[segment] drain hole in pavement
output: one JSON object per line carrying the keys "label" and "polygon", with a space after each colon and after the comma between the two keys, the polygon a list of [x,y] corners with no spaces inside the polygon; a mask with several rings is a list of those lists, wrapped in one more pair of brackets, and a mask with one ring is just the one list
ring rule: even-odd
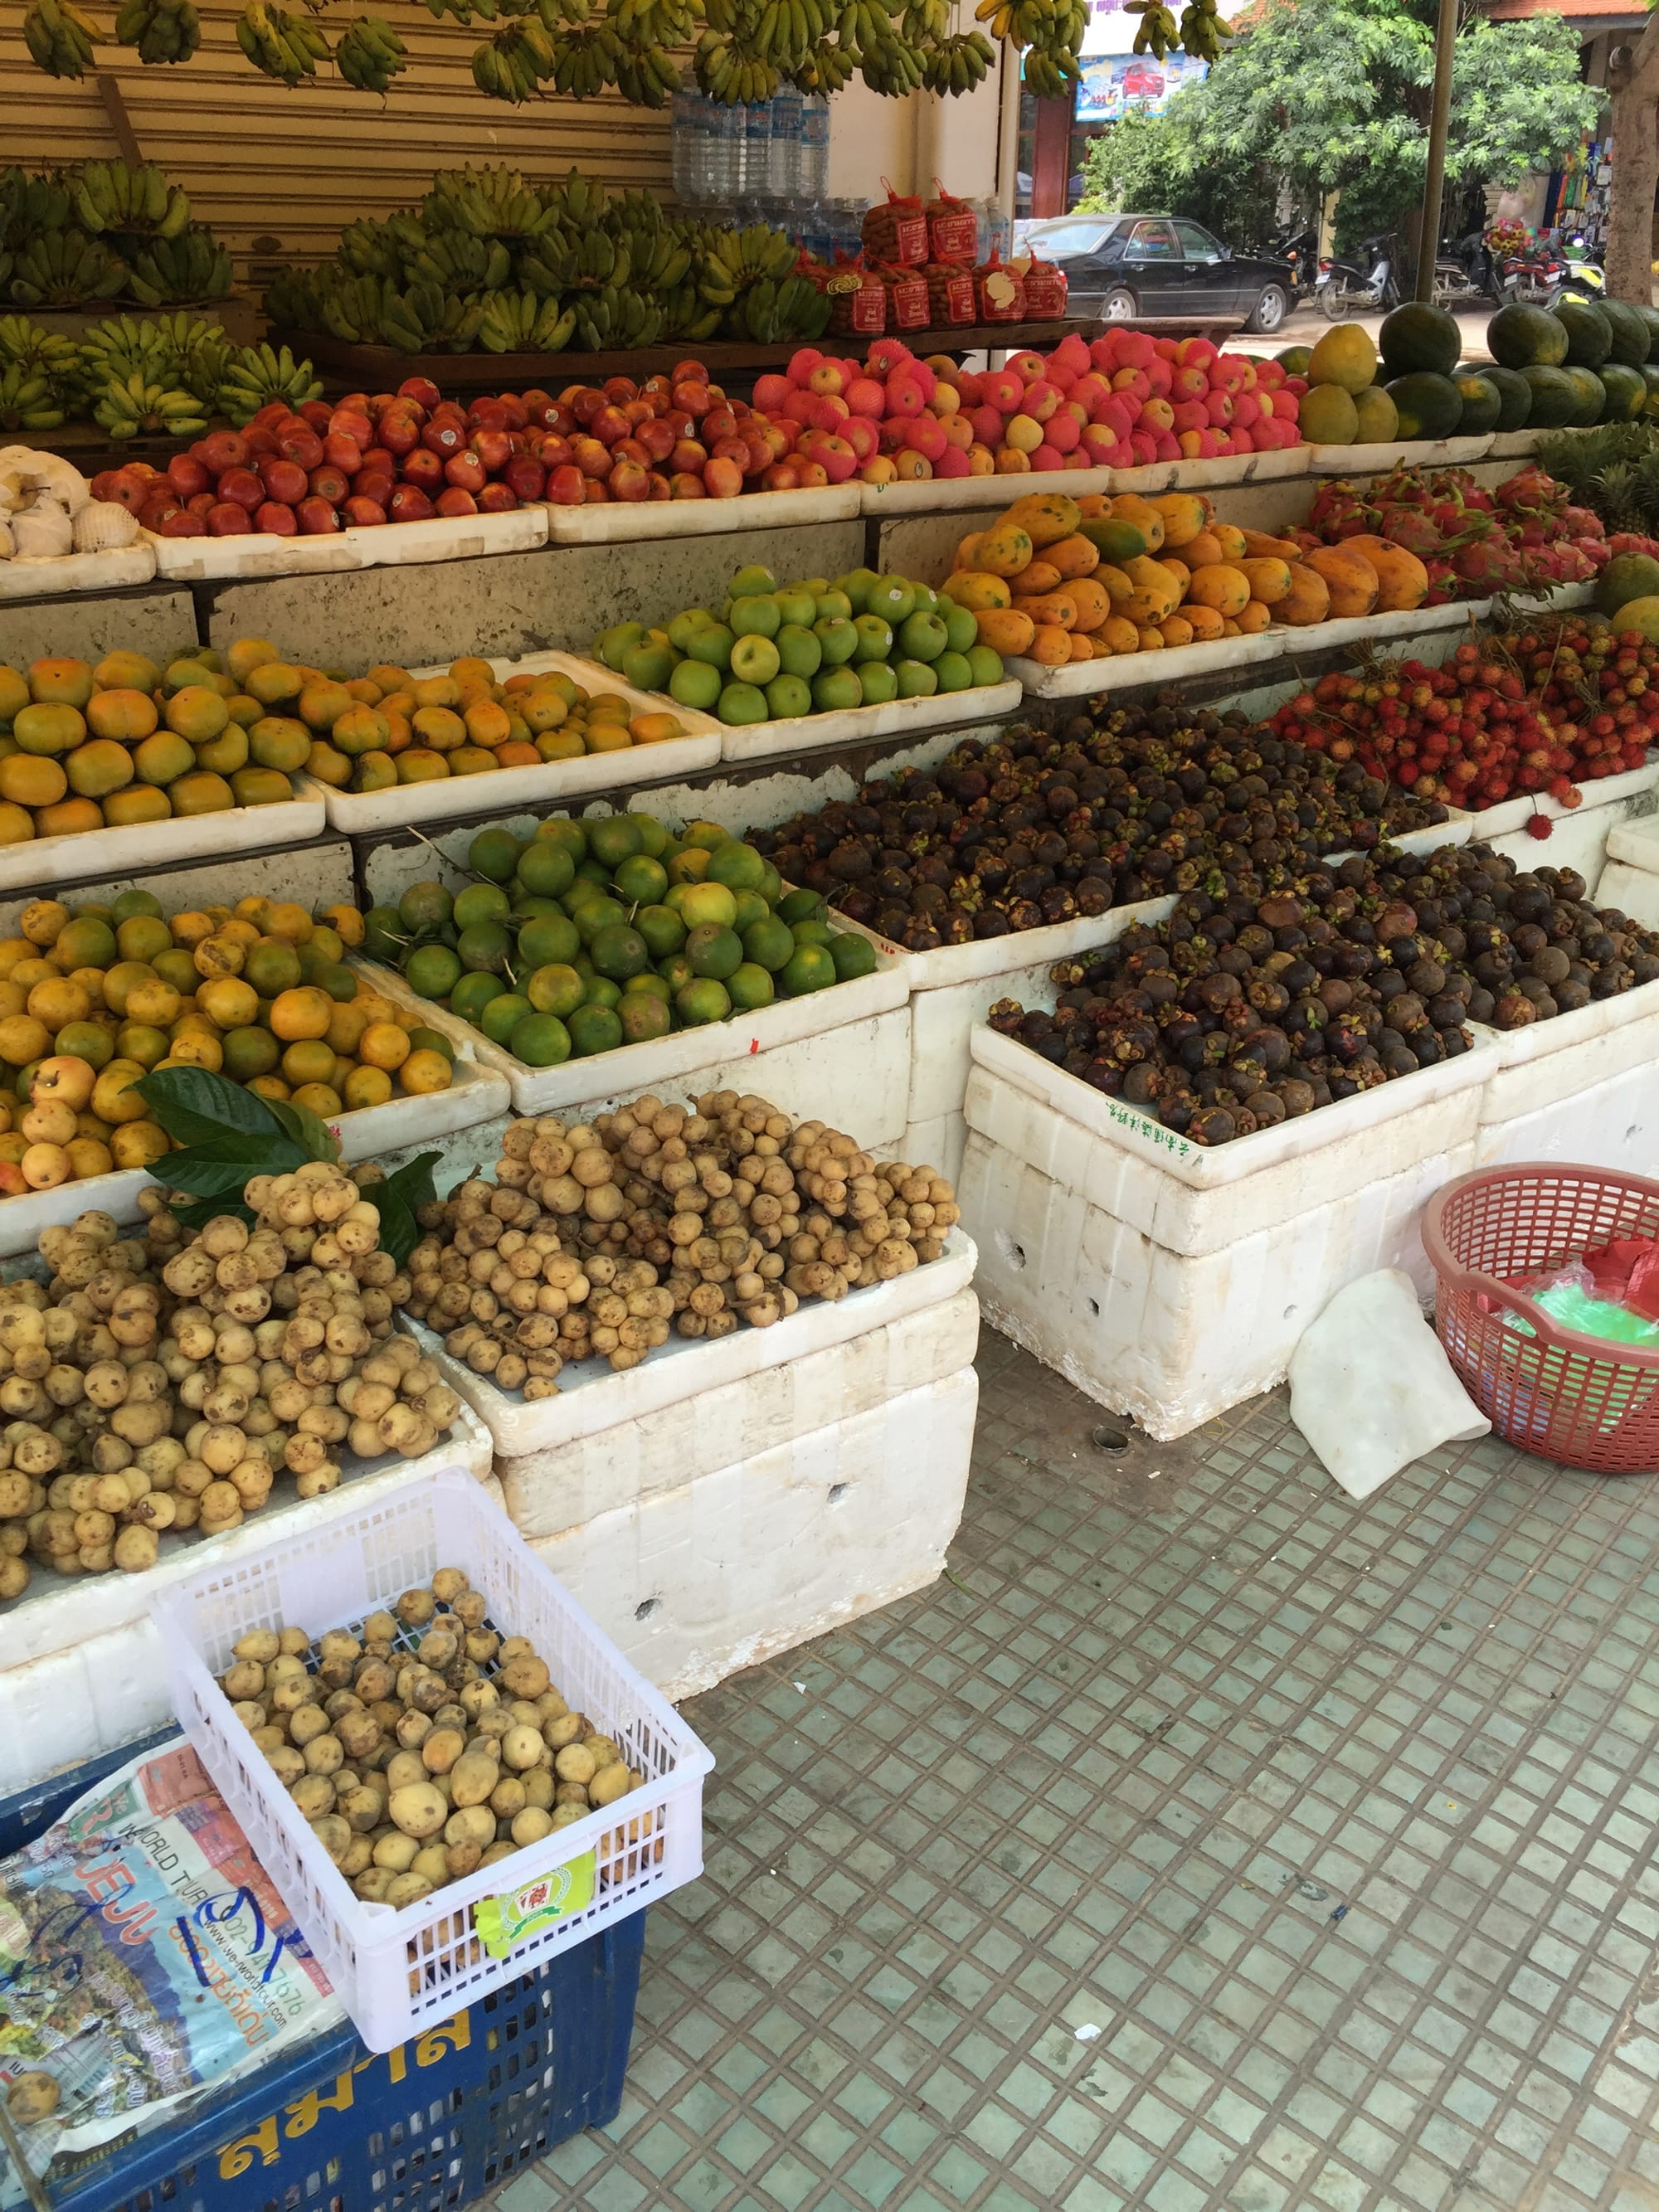
{"label": "drain hole in pavement", "polygon": [[838,1483],[832,1486],[828,1493],[828,1503],[832,1506],[841,1502],[847,1493],[848,1486],[845,1483]]}
{"label": "drain hole in pavement", "polygon": [[653,1617],[659,1609],[660,1601],[655,1598],[649,1598],[636,1607],[635,1616],[637,1621],[644,1621]]}
{"label": "drain hole in pavement", "polygon": [[1095,1428],[1091,1432],[1091,1443],[1103,1452],[1113,1455],[1121,1453],[1127,1449],[1129,1440],[1128,1432],[1116,1426],[1103,1425]]}

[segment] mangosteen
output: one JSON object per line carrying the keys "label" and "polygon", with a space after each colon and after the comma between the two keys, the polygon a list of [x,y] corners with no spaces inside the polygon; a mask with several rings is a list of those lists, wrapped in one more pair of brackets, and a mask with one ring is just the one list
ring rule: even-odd
{"label": "mangosteen", "polygon": [[1536,1019],[1536,1010],[1528,998],[1518,989],[1510,988],[1496,999],[1492,1018],[1498,1028],[1507,1030],[1528,1025]]}
{"label": "mangosteen", "polygon": [[[1467,1018],[1480,1024],[1490,1024],[1494,1017],[1496,1003],[1494,993],[1484,987],[1478,986],[1472,990],[1467,1003]],[[1589,991],[1585,988],[1583,1002],[1588,1003]],[[1571,986],[1562,986],[1563,990],[1574,988]]]}
{"label": "mangosteen", "polygon": [[1206,1107],[1194,1114],[1188,1133],[1194,1142],[1206,1146],[1212,1146],[1231,1140],[1236,1134],[1237,1124],[1234,1114],[1225,1108],[1218,1105]]}

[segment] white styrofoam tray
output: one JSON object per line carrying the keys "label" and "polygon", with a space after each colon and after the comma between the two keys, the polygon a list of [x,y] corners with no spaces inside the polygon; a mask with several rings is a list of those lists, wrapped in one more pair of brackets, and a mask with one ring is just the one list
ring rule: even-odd
{"label": "white styrofoam tray", "polygon": [[835,920],[843,927],[869,937],[880,952],[903,961],[909,988],[913,993],[930,991],[963,982],[997,977],[1092,952],[1107,945],[1136,923],[1162,921],[1174,910],[1176,894],[1113,908],[1102,915],[1079,918],[1027,931],[918,951],[905,951],[887,939],[836,912]]}
{"label": "white styrofoam tray", "polygon": [[[210,1567],[181,1574],[153,1601],[179,1720],[259,1860],[299,1922],[368,2047],[386,2051],[690,1880],[702,1871],[701,1784],[714,1761],[698,1739],[584,1614],[467,1473],[452,1468],[404,1489],[380,1508],[345,1514],[325,1532],[298,1529],[233,1573]],[[234,1713],[215,1678],[240,1634],[256,1626],[303,1625],[312,1635],[349,1623],[451,1564],[488,1596],[495,1625],[527,1638],[576,1710],[597,1721],[645,1780],[623,1802],[596,1811],[401,1910],[365,1903],[351,1889]],[[476,1931],[474,1908],[568,1872],[561,1917],[540,1921],[499,1957],[485,1952]]]}
{"label": "white styrofoam tray", "polygon": [[[489,663],[499,683],[517,673],[561,671],[589,691],[605,690],[621,695],[638,714],[672,712],[686,727],[684,737],[559,761],[394,787],[372,793],[351,793],[304,779],[307,789],[320,794],[330,823],[341,830],[363,832],[417,823],[462,813],[542,808],[574,797],[674,775],[695,774],[715,764],[720,757],[721,726],[711,717],[629,685],[599,662],[557,651],[542,651],[519,658],[492,657]],[[445,665],[433,665],[408,672],[418,679],[445,674]]]}
{"label": "white styrofoam tray", "polygon": [[1650,983],[1515,1030],[1478,1030],[1494,1055],[1480,1116],[1483,1123],[1502,1121],[1560,1101],[1571,1101],[1583,1086],[1610,1077],[1628,1066],[1650,1065],[1659,1059],[1659,983]]}
{"label": "white styrofoam tray", "polygon": [[1494,433],[1468,436],[1452,436],[1438,440],[1352,444],[1347,446],[1313,444],[1308,447],[1311,473],[1340,475],[1385,473],[1399,463],[1417,469],[1470,465],[1484,457],[1491,448]]}
{"label": "white styrofoam tray", "polygon": [[[1522,830],[1535,814],[1553,820],[1580,820],[1589,813],[1618,805],[1638,795],[1659,789],[1659,752],[1653,752],[1642,768],[1581,783],[1582,805],[1570,808],[1547,792],[1522,794],[1478,811],[1473,817],[1472,838],[1478,842]],[[1613,839],[1627,833],[1622,821],[1608,830],[1607,857],[1624,857],[1613,852]],[[1553,857],[1546,841],[1534,855],[1534,865],[1552,865]]]}
{"label": "white styrofoam tray", "polygon": [[619,544],[731,533],[844,520],[860,514],[864,486],[854,479],[841,485],[740,494],[734,498],[624,502],[607,501],[578,507],[546,503],[549,541],[555,544]]}
{"label": "white styrofoam tray", "polygon": [[1107,1097],[1013,1039],[980,1025],[969,1040],[975,1072],[969,1080],[965,1111],[970,1130],[980,1127],[988,1081],[1039,1101],[1089,1141],[1072,1140],[1066,1181],[1166,1249],[1190,1253],[1210,1252],[1318,1203],[1341,1198],[1448,1144],[1471,1139],[1480,1117],[1480,1091],[1498,1064],[1483,1032],[1461,1056],[1213,1148],[1195,1145],[1121,1098]]}
{"label": "white styrofoam tray", "polygon": [[794,1314],[763,1329],[744,1326],[714,1341],[674,1335],[632,1368],[617,1374],[598,1357],[564,1368],[556,1395],[532,1401],[503,1391],[445,1351],[441,1338],[418,1322],[404,1321],[449,1384],[477,1412],[493,1437],[498,1458],[511,1460],[613,1430],[625,1431],[638,1420],[698,1397],[699,1394],[837,1345],[952,1297],[970,1285],[977,1262],[976,1247],[959,1225],[951,1229],[939,1259],[835,1301],[804,1300]]}
{"label": "white styrofoam tray", "polygon": [[999,509],[1030,493],[1053,492],[1073,496],[1231,488],[1247,483],[1297,477],[1307,472],[1310,447],[1299,447],[1206,459],[1165,460],[1128,468],[1106,466],[862,485],[864,514],[878,520],[976,509]]}
{"label": "white styrofoam tray", "polygon": [[1021,704],[1022,685],[1012,676],[1000,684],[858,708],[834,710],[743,726],[722,726],[722,758],[727,762],[744,762],[891,737],[907,739],[936,729],[974,726],[1016,714]]}
{"label": "white styrofoam tray", "polygon": [[1494,459],[1520,459],[1535,455],[1541,436],[1553,434],[1524,428],[1521,430],[1507,432],[1500,431],[1492,434],[1488,458]]}
{"label": "white styrofoam tray", "polygon": [[[510,1097],[505,1077],[457,1054],[451,1085],[440,1092],[395,1097],[382,1105],[341,1114],[329,1123],[347,1164],[379,1159],[392,1152],[478,1125],[509,1111]],[[103,1209],[122,1223],[136,1219],[142,1190],[166,1182],[166,1158],[157,1161],[155,1174],[145,1169],[120,1170],[44,1190],[0,1198],[0,1259],[33,1251],[43,1230],[52,1224],[67,1225],[89,1209]]]}
{"label": "white styrofoam tray", "polygon": [[178,861],[304,842],[324,833],[325,817],[322,798],[306,795],[271,805],[82,832],[0,847],[0,893],[38,884],[94,882],[130,871],[141,873]]}
{"label": "white styrofoam tray", "polygon": [[281,537],[256,533],[231,537],[167,538],[143,533],[154,552],[157,575],[182,581],[266,579],[280,575],[341,572],[383,566],[421,564],[534,549],[547,543],[547,511],[539,503],[499,514],[486,514],[348,528],[328,535]]}
{"label": "white styrofoam tray", "polygon": [[0,601],[26,600],[74,592],[113,590],[149,581],[157,572],[154,546],[142,539],[125,548],[38,559],[13,557],[0,562]]}
{"label": "white styrofoam tray", "polygon": [[565,1107],[638,1095],[666,1084],[680,1083],[726,1062],[755,1059],[778,1047],[829,1038],[848,1025],[908,1006],[908,982],[903,956],[878,951],[878,966],[872,974],[712,1023],[544,1068],[531,1068],[443,1006],[418,998],[398,973],[370,965],[366,970],[376,988],[404,1004],[418,1007],[430,1024],[470,1048],[483,1065],[505,1075],[519,1114],[556,1113]]}
{"label": "white styrofoam tray", "polygon": [[[1651,873],[1659,874],[1659,816],[1645,816],[1623,821],[1609,829],[1605,855],[1609,864],[1616,862]],[[1599,786],[1584,786],[1587,801]]]}

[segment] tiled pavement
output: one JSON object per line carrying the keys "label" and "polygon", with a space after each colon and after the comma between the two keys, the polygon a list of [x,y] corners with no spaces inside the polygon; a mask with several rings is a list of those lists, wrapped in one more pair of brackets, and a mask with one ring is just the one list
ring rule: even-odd
{"label": "tiled pavement", "polygon": [[1099,1409],[988,1334],[975,1477],[949,1577],[929,1591],[726,1684],[687,1710],[720,1760],[707,1800],[707,1877],[653,1913],[629,2087],[615,2126],[567,2142],[501,2193],[506,2212],[1659,2212],[1659,1874],[1649,1863],[1659,1807],[1659,1489],[1553,1469],[1494,1440],[1448,1450],[1355,1505],[1310,1460],[1276,1394],[1170,1447],[1138,1438],[1114,1458],[1091,1443]]}

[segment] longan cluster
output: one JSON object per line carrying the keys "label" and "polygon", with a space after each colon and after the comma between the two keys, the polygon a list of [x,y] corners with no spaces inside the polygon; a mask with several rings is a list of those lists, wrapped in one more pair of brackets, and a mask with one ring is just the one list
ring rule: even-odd
{"label": "longan cluster", "polygon": [[549,1668],[524,1637],[502,1638],[489,1624],[487,1601],[459,1568],[441,1568],[429,1585],[405,1590],[391,1610],[370,1613],[359,1633],[333,1629],[313,1644],[301,1628],[255,1629],[238,1641],[220,1686],[330,1856],[362,1899],[399,1908],[582,1819],[641,1787],[645,1777],[551,1686]]}
{"label": "longan cluster", "polygon": [[588,1124],[568,1126],[553,1115],[510,1125],[494,1183],[475,1179],[420,1217],[427,1235],[410,1255],[410,1314],[444,1332],[447,1350],[501,1386],[534,1400],[553,1394],[565,1363],[602,1356],[618,1371],[635,1365],[670,1336],[720,1338],[744,1324],[766,1328],[794,1311],[802,1297],[837,1298],[938,1257],[958,1213],[951,1184],[929,1168],[877,1162],[847,1136],[814,1120],[797,1124],[767,1101],[728,1091],[704,1095],[690,1109],[647,1095]]}
{"label": "longan cluster", "polygon": [[283,1474],[303,1499],[326,1493],[341,1481],[340,1455],[420,1457],[455,1423],[460,1402],[410,1340],[392,1335],[393,1312],[408,1297],[408,1279],[379,1246],[379,1213],[343,1169],[313,1162],[287,1176],[255,1177],[246,1188],[256,1226],[225,1214],[188,1240],[159,1189],[140,1196],[149,1218],[146,1241],[120,1240],[110,1216],[94,1213],[43,1233],[40,1248],[53,1278],[0,1287],[0,1600],[22,1595],[33,1559],[63,1574],[143,1571],[156,1563],[159,1536],[169,1528],[223,1534],[265,1505]]}

